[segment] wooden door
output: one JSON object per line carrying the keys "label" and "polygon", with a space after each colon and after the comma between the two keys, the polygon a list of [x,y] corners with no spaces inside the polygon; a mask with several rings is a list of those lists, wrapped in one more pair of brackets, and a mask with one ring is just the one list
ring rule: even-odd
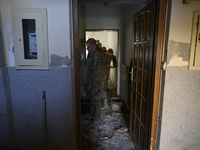
{"label": "wooden door", "polygon": [[143,149],[141,150],[149,149],[150,141],[150,133],[152,104],[152,100],[153,92],[152,93],[153,85],[153,70],[154,50],[154,45],[155,11],[155,2],[152,2],[146,6],[136,14],[134,16],[134,38],[133,61],[133,74],[131,94],[131,100],[130,123],[130,130],[133,136],[137,149]]}

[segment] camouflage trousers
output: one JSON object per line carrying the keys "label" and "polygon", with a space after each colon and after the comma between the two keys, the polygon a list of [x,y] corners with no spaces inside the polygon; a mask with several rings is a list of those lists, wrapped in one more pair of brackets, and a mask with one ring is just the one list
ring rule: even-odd
{"label": "camouflage trousers", "polygon": [[102,105],[101,100],[103,98],[107,98],[107,94],[102,90],[99,90],[97,93],[93,94],[91,94],[89,98],[90,98],[91,104],[91,108],[90,115],[92,115],[92,118],[95,119],[99,120],[101,117],[101,109]]}
{"label": "camouflage trousers", "polygon": [[103,83],[103,88],[105,91],[108,87],[108,81],[110,72],[110,68],[106,68],[105,70],[104,68],[104,72]]}

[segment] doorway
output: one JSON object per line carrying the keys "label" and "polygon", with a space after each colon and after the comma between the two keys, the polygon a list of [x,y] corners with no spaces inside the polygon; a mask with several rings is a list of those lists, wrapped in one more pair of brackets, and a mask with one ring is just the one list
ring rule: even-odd
{"label": "doorway", "polygon": [[[155,23],[155,26],[160,30],[156,30],[155,33],[156,38],[154,38],[154,43],[153,41],[154,48],[153,59],[154,64],[153,65],[155,68],[151,71],[153,71],[152,77],[152,81],[151,81],[153,84],[152,84],[151,89],[153,94],[151,96],[152,103],[150,103],[151,107],[149,110],[151,114],[151,117],[147,119],[150,120],[148,126],[148,131],[151,131],[152,129],[157,127],[155,122],[154,121],[153,125],[151,120],[153,117],[156,121],[157,116],[156,111],[158,108],[158,104],[157,106],[154,104],[158,103],[157,104],[159,103],[159,91],[158,93],[160,86],[160,75],[161,69],[160,67],[162,59],[162,52],[163,44],[162,46],[163,41],[164,33],[163,35],[165,28],[164,30],[165,24],[165,19],[164,15],[166,10],[166,3],[168,3],[164,0],[160,0],[158,1],[154,1],[155,3],[155,10],[158,10],[155,15],[157,17],[161,19]],[[152,137],[152,132],[148,132],[147,140],[150,142],[147,147],[143,147],[142,149],[150,149],[149,145],[153,146],[152,145],[153,142],[155,147],[155,143],[150,140],[151,139],[153,138],[156,142],[155,134]],[[136,75],[136,79],[140,79],[139,74],[141,74],[144,72],[138,68],[138,75]],[[163,11],[161,15],[160,10],[164,10]],[[139,40],[139,44],[146,44],[144,43],[140,43],[140,41]],[[157,51],[158,49],[158,47],[160,47],[159,51]],[[156,88],[157,93],[153,92],[155,91]],[[156,133],[156,130],[152,131],[155,133]],[[140,73],[139,72],[140,70],[142,72]],[[139,95],[138,93],[135,95]],[[163,18],[159,17],[162,16]],[[159,41],[159,43],[156,42]],[[137,87],[139,85],[138,83]],[[143,49],[144,51],[144,46]],[[157,77],[156,79],[154,78]],[[133,95],[132,97],[134,97]],[[140,105],[139,107],[141,107]],[[132,112],[134,112],[133,110]],[[139,118],[138,120],[140,120]],[[77,29],[76,30],[77,32]],[[77,41],[77,38],[76,39]],[[142,75],[141,76],[142,78]]]}
{"label": "doorway", "polygon": [[[86,42],[89,38],[94,38],[97,42],[98,45],[100,43],[101,46],[105,48],[106,52],[108,49],[112,49],[113,50],[113,54],[116,58],[117,61],[118,59],[119,41],[119,30],[115,29],[86,29],[85,32],[85,38]],[[112,60],[110,64],[111,67],[109,77],[109,81],[110,85],[112,85],[111,89],[114,91],[117,91],[117,81],[118,83],[117,74],[117,70],[115,66],[114,68],[114,64]],[[85,55],[87,61],[88,52],[89,51],[85,50]]]}

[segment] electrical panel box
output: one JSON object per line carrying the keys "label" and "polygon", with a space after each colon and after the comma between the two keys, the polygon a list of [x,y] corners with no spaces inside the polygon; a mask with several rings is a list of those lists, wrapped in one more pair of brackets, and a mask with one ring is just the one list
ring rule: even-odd
{"label": "electrical panel box", "polygon": [[13,31],[14,46],[15,58],[15,63],[16,69],[29,69],[44,70],[48,70],[49,68],[49,62],[47,33],[47,16],[46,9],[40,8],[11,8],[12,19]]}
{"label": "electrical panel box", "polygon": [[200,70],[200,11],[194,11],[193,18],[193,24],[192,33],[191,44],[190,55],[189,66],[189,70]]}

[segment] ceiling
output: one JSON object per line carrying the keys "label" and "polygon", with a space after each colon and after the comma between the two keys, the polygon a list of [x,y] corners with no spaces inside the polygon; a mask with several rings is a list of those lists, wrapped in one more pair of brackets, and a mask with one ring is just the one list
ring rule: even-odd
{"label": "ceiling", "polygon": [[101,3],[116,4],[146,4],[150,1],[152,0],[79,0],[80,3]]}

